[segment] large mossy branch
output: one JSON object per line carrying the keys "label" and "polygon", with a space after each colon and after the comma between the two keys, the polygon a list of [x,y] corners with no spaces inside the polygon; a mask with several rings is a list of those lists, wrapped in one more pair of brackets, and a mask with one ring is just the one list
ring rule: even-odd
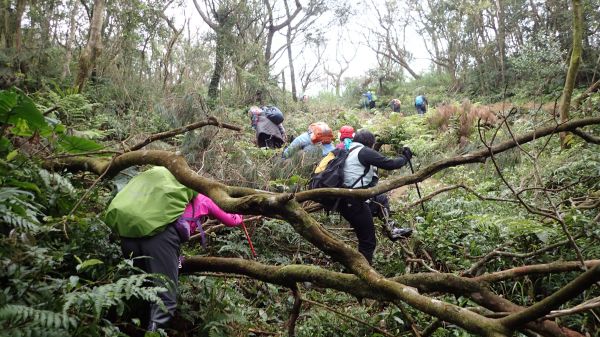
{"label": "large mossy branch", "polygon": [[379,182],[377,186],[367,189],[354,190],[343,188],[333,188],[309,190],[297,193],[295,198],[300,202],[317,199],[320,197],[331,197],[333,196],[369,198],[382,193],[407,185],[420,182],[430,177],[436,173],[448,168],[472,163],[485,162],[491,153],[495,155],[540,138],[565,131],[572,131],[585,126],[600,124],[600,117],[592,117],[583,119],[573,120],[562,124],[539,128],[531,132],[516,137],[492,146],[489,150],[485,148],[462,155],[440,160],[422,168],[417,172],[413,174],[397,178]]}
{"label": "large mossy branch", "polygon": [[[196,256],[185,259],[183,266],[183,273],[216,272],[246,276],[269,283],[291,288],[298,282],[309,282],[318,287],[332,289],[353,295],[359,298],[369,298],[384,301],[394,302],[400,298],[382,292],[355,275],[336,272],[310,265],[293,265],[275,266],[237,258],[203,257]],[[467,297],[483,307],[494,312],[520,312],[527,309],[493,293],[488,289],[482,279],[463,277],[447,273],[421,273],[400,276],[388,279],[401,285],[413,287],[422,293],[443,293]],[[583,336],[577,332],[559,327],[555,322],[548,320],[527,323],[525,327],[546,336]],[[549,264],[540,269],[541,265],[523,266],[523,270],[527,270],[533,273],[558,273],[575,270],[572,266],[577,266],[578,262],[565,261]],[[600,266],[600,260],[585,261],[588,266]],[[405,291],[416,292],[409,288]],[[506,270],[498,273],[505,274]]]}

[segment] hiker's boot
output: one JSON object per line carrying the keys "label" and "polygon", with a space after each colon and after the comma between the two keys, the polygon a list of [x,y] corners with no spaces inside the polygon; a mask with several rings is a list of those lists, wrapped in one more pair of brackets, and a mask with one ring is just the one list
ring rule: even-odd
{"label": "hiker's boot", "polygon": [[412,229],[408,228],[402,228],[396,227],[396,222],[392,220],[390,220],[384,225],[385,231],[389,239],[394,242],[402,238],[407,238],[411,236],[413,231]]}

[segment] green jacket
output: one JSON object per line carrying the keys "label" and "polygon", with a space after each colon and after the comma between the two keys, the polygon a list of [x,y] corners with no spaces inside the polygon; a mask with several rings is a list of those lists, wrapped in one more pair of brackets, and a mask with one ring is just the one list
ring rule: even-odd
{"label": "green jacket", "polygon": [[111,202],[105,214],[105,223],[122,237],[135,238],[152,236],[163,231],[166,226],[181,216],[186,206],[197,193],[178,182],[174,176],[164,167],[154,167],[134,177],[115,197]]}

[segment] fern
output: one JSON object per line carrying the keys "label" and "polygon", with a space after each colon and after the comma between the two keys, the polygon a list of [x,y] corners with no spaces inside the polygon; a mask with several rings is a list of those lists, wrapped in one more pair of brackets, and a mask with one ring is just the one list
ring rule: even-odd
{"label": "fern", "polygon": [[[12,328],[15,335],[23,333],[23,335],[36,335],[37,328],[42,328],[49,332],[64,333],[69,330],[78,326],[77,319],[68,315],[63,313],[59,313],[47,310],[42,310],[23,305],[8,304],[0,309],[0,321],[4,327]],[[25,333],[29,331],[32,333]]]}
{"label": "fern", "polygon": [[0,218],[2,222],[12,227],[20,229],[29,232],[35,232],[40,230],[40,224],[37,219],[37,215],[41,214],[40,209],[41,206],[33,202],[33,194],[13,187],[4,187],[0,189]]}
{"label": "fern", "polygon": [[124,301],[133,297],[157,304],[163,309],[166,309],[158,294],[167,290],[163,287],[147,287],[143,284],[155,276],[151,274],[143,274],[141,275],[134,275],[120,279],[113,283],[95,287],[87,291],[79,291],[67,294],[65,297],[65,303],[63,307],[64,314],[71,310],[76,310],[89,309],[96,320],[99,320],[102,315],[111,307],[116,306],[118,315],[123,314]]}

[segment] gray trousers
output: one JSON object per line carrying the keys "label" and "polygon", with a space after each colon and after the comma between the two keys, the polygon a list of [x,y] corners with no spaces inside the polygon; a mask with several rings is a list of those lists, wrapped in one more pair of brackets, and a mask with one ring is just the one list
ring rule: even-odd
{"label": "gray trousers", "polygon": [[157,286],[163,286],[169,290],[160,294],[159,295],[167,309],[167,312],[161,310],[158,305],[152,304],[150,308],[150,321],[149,326],[153,326],[164,327],[174,315],[177,305],[176,301],[178,278],[178,270],[180,247],[180,238],[177,231],[173,225],[169,225],[164,231],[151,237],[143,238],[122,238],[121,245],[122,251],[126,258],[145,256],[148,258],[134,259],[134,265],[149,273],[162,274],[166,276],[173,284],[169,284],[163,280],[157,281]]}

